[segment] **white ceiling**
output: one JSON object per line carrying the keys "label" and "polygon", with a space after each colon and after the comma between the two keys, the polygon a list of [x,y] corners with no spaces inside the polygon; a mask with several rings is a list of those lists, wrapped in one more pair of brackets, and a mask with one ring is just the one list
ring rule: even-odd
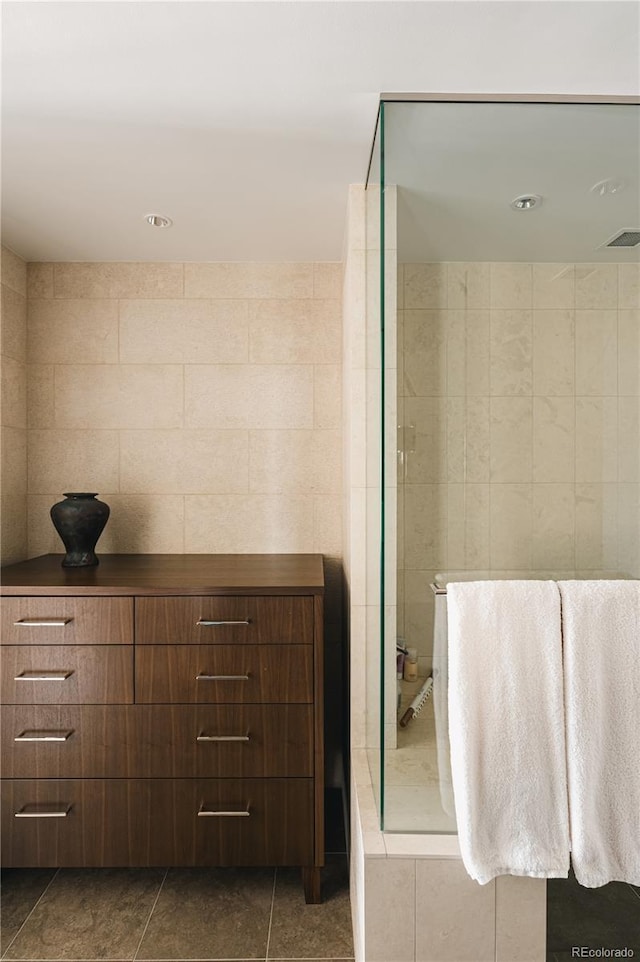
{"label": "white ceiling", "polygon": [[[638,4],[621,0],[558,2],[326,2],[3,2],[3,242],[29,260],[330,260],[341,258],[347,185],[364,179],[380,91],[437,91],[471,93],[637,94],[640,74]],[[171,230],[151,230],[141,217],[155,211],[174,219]]]}

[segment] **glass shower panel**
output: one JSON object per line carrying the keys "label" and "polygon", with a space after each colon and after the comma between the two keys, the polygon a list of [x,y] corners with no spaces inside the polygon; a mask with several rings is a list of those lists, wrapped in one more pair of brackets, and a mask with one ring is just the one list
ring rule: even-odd
{"label": "glass shower panel", "polygon": [[[384,109],[384,215],[397,233],[393,246],[384,244],[382,278],[390,288],[397,274],[397,314],[386,289],[381,312],[385,345],[384,378],[384,627],[381,666],[384,706],[384,827],[386,831],[455,832],[446,729],[446,582],[459,579],[640,577],[640,246],[631,246],[640,223],[640,107],[626,104],[458,103],[385,103]],[[401,682],[401,716],[431,675],[434,684],[419,714],[404,727],[396,726],[389,710],[396,641],[417,652],[418,680]],[[398,443],[389,438],[392,418]]]}

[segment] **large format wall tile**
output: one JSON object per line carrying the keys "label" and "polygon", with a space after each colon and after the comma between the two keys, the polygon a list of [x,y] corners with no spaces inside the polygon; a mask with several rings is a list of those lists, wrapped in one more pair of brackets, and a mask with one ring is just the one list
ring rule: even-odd
{"label": "large format wall tile", "polygon": [[405,310],[447,308],[447,265],[435,263],[429,264],[404,264],[404,306]]}
{"label": "large format wall tile", "polygon": [[640,264],[618,264],[618,305],[619,309],[640,309]]}
{"label": "large format wall tile", "polygon": [[575,268],[573,264],[551,263],[535,263],[533,267],[532,281],[533,285],[533,301],[532,305],[534,309],[556,309],[563,308],[572,309],[575,305]]}
{"label": "large format wall tile", "polygon": [[532,398],[492,397],[490,406],[491,430],[490,478],[492,482],[523,482],[530,481],[532,477]]}
{"label": "large format wall tile", "polygon": [[309,552],[313,550],[314,537],[313,526],[313,497],[309,495],[214,495],[185,497],[185,551],[194,553]]}
{"label": "large format wall tile", "polygon": [[573,311],[565,310],[534,310],[533,315],[533,393],[537,395],[573,395],[575,391],[574,375],[575,365],[575,320]]}
{"label": "large format wall tile", "polygon": [[327,363],[338,364],[341,356],[341,321],[340,302],[336,300],[256,300],[249,302],[249,361],[258,364]]}
{"label": "large format wall tile", "polygon": [[1,266],[1,284],[25,298],[27,291],[26,286],[27,282],[26,278],[27,276],[26,272],[27,266],[24,260],[6,247],[2,247],[0,256]]}
{"label": "large format wall tile", "polygon": [[617,335],[617,318],[615,310],[576,310],[576,394],[581,396],[586,395],[600,396],[617,394],[618,390],[617,378],[618,360]]}
{"label": "large format wall tile", "polygon": [[452,309],[460,308],[466,310],[490,308],[490,264],[479,262],[449,262],[447,266],[447,308]]}
{"label": "large format wall tile", "polygon": [[573,397],[533,397],[533,481],[538,482],[550,482],[573,481],[575,476],[575,402]]}
{"label": "large format wall tile", "polygon": [[575,451],[576,455],[575,478],[576,482],[615,482],[618,478],[618,397],[576,397]]}
{"label": "large format wall tile", "polygon": [[492,569],[520,569],[527,570],[531,567],[532,549],[532,485],[524,483],[501,483],[490,485],[490,560]]}
{"label": "large format wall tile", "polygon": [[532,565],[533,569],[541,571],[565,570],[572,571],[575,567],[575,503],[574,486],[570,483],[533,484]]}
{"label": "large format wall tile", "polygon": [[493,310],[512,309],[525,310],[532,307],[532,265],[523,263],[492,263],[490,270],[490,280],[491,288],[490,305]]}
{"label": "large format wall tile", "polygon": [[200,365],[185,366],[185,427],[292,429],[313,427],[314,374],[312,365]]}
{"label": "large format wall tile", "polygon": [[118,363],[118,302],[103,299],[65,299],[53,300],[33,300],[29,302],[28,335],[28,358],[30,363],[87,364]]}
{"label": "large format wall tile", "polygon": [[415,962],[495,962],[495,881],[481,886],[468,877],[460,859],[445,860],[417,859],[416,864],[416,947]]}
{"label": "large format wall tile", "polygon": [[248,361],[248,302],[241,300],[209,300],[205,299],[151,300],[122,300],[119,306],[119,358],[121,363],[201,363],[205,358],[208,363],[242,363]]}
{"label": "large format wall tile", "polygon": [[619,310],[618,315],[618,390],[621,395],[640,395],[640,309],[633,310]]}
{"label": "large format wall tile", "polygon": [[438,396],[446,393],[446,354],[444,349],[447,333],[447,314],[442,311],[404,309],[404,395],[409,396]]}
{"label": "large format wall tile", "polygon": [[0,413],[3,427],[26,429],[27,407],[27,371],[25,363],[3,354],[1,358],[1,370],[0,374],[1,388],[1,404]]}
{"label": "large format wall tile", "polygon": [[55,423],[58,428],[94,429],[127,428],[149,429],[178,428],[183,425],[183,368],[179,365],[82,365],[57,367],[55,375]]}
{"label": "large format wall tile", "polygon": [[342,487],[341,434],[337,431],[286,430],[260,430],[249,432],[249,490],[254,493],[307,493],[338,494]]}
{"label": "large format wall tile", "polygon": [[31,430],[29,434],[28,463],[28,494],[76,491],[119,491],[119,440],[117,431],[97,430]]}
{"label": "large format wall tile", "polygon": [[183,293],[183,265],[167,263],[126,263],[55,263],[54,268],[54,297],[59,298],[164,298],[181,297]]}
{"label": "large format wall tile", "polygon": [[125,430],[120,433],[120,488],[122,492],[154,494],[206,494],[248,492],[248,432],[241,430],[188,430]]}
{"label": "large format wall tile", "polygon": [[2,324],[0,346],[2,354],[24,362],[27,358],[27,321],[26,300],[23,294],[17,292],[3,283],[1,289],[1,308]]}
{"label": "large format wall tile", "polygon": [[577,264],[575,268],[575,286],[576,308],[580,310],[591,310],[616,308],[618,300],[618,266],[614,264],[605,264],[590,263],[586,264]]}
{"label": "large format wall tile", "polygon": [[243,263],[189,263],[184,265],[184,296],[188,298],[210,297],[215,298],[308,298],[313,297],[313,265],[308,263],[274,263],[247,262]]}
{"label": "large format wall tile", "polygon": [[532,312],[524,310],[492,310],[490,317],[490,393],[497,396],[528,395],[532,394]]}

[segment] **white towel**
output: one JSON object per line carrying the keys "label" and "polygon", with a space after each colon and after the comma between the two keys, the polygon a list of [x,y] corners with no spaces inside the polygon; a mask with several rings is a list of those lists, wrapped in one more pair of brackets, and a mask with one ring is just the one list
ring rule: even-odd
{"label": "white towel", "polygon": [[435,599],[433,660],[433,691],[439,788],[442,808],[447,815],[454,817],[455,811],[451,772],[448,707],[448,651],[447,628],[447,595],[438,595]]}
{"label": "white towel", "polygon": [[599,887],[611,881],[622,881],[640,886],[640,581],[560,581],[564,642],[564,668],[567,757],[572,863],[578,883],[587,887]]}
{"label": "white towel", "polygon": [[563,708],[560,597],[556,583],[549,581],[485,581],[448,584],[449,684],[449,722],[452,773],[460,848],[468,874],[482,884],[501,874],[551,878],[568,876],[569,841]]}

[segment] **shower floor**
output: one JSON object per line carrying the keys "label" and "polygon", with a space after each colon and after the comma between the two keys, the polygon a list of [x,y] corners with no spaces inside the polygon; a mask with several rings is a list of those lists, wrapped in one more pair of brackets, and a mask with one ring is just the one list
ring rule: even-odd
{"label": "shower floor", "polygon": [[[442,808],[438,771],[433,700],[431,696],[418,716],[411,721],[405,729],[398,727],[397,748],[385,749],[384,794],[384,830],[389,832],[447,834],[456,832],[456,820]],[[415,683],[401,682],[402,694],[400,717],[420,689],[423,679]],[[370,758],[370,765],[378,763],[378,752],[375,758]]]}

